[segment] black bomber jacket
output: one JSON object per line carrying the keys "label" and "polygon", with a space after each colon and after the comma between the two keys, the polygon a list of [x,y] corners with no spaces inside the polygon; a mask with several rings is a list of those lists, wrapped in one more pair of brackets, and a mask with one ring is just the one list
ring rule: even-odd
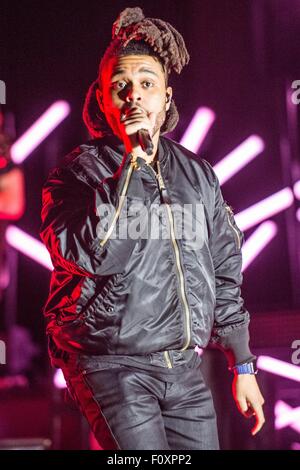
{"label": "black bomber jacket", "polygon": [[[49,296],[44,309],[50,341],[50,353],[53,357],[58,352],[80,352],[93,355],[144,355],[160,351],[183,350],[197,346],[203,349],[210,342],[220,347],[228,356],[230,365],[246,362],[254,358],[249,349],[249,316],[240,294],[243,234],[236,225],[232,211],[223,199],[217,178],[210,164],[172,140],[163,137],[159,139],[157,168],[144,164],[134,164],[124,152],[124,145],[116,137],[105,137],[80,146],[64,159],[63,164],[51,171],[43,190],[41,238],[49,250],[54,268],[52,275]],[[179,216],[181,207],[187,207],[194,236],[190,238],[182,227],[184,217]],[[154,236],[149,227],[157,229]]]}

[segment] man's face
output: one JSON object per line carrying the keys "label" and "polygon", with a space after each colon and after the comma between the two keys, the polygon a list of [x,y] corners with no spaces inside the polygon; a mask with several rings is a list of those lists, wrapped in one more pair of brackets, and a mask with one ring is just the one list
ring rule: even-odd
{"label": "man's face", "polygon": [[123,140],[127,136],[134,135],[139,129],[147,129],[153,137],[160,129],[165,120],[166,112],[170,106],[172,91],[171,87],[166,87],[166,83],[165,74],[161,65],[154,57],[147,55],[130,55],[110,58],[104,66],[101,77],[101,91],[97,91],[97,98],[100,108],[104,113],[108,123],[115,134]]}

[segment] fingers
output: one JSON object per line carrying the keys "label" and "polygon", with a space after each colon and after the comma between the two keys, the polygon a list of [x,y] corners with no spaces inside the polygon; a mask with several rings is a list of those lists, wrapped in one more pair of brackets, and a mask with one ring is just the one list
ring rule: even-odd
{"label": "fingers", "polygon": [[251,433],[253,436],[257,434],[261,429],[265,422],[264,411],[263,413],[262,405],[260,404],[253,404],[252,407],[254,411],[254,414],[256,418],[256,422],[254,427],[252,428]]}
{"label": "fingers", "polygon": [[140,118],[146,116],[140,108],[133,108],[127,112],[122,114],[120,119],[122,123],[123,122],[127,122],[134,119],[142,119]]}
{"label": "fingers", "polygon": [[145,111],[140,108],[132,108],[125,113],[121,114],[120,121],[124,126],[125,133],[129,136],[136,133],[139,129],[146,129],[150,131],[153,128],[152,121]]}
{"label": "fingers", "polygon": [[264,403],[264,399],[261,393],[256,380],[255,376],[251,374],[243,374],[235,376],[232,387],[233,393],[237,406],[239,410],[245,417],[250,418],[251,416],[255,416],[256,421],[255,425],[251,431],[253,436],[257,434],[261,429],[265,421],[264,415],[262,407]]}
{"label": "fingers", "polygon": [[246,418],[250,418],[255,415],[256,421],[255,426],[252,428],[251,433],[253,436],[257,434],[261,429],[265,422],[265,419],[263,410],[262,406],[264,402],[263,398],[261,403],[255,403],[251,404],[246,401],[246,399],[241,398],[237,401],[237,405],[239,410]]}
{"label": "fingers", "polygon": [[237,405],[240,412],[245,416],[247,416],[248,406],[247,402],[245,398],[239,398],[237,401]]}
{"label": "fingers", "polygon": [[254,411],[250,404],[248,404],[248,408],[244,414],[245,417],[248,418],[252,418],[250,417],[255,416],[255,412]]}

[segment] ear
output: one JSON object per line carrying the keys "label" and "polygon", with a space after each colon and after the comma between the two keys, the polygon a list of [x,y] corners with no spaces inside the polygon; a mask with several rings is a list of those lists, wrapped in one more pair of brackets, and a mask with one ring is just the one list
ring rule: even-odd
{"label": "ear", "polygon": [[102,92],[97,88],[96,91],[96,98],[100,109],[104,114],[103,98]]}
{"label": "ear", "polygon": [[166,111],[168,111],[170,107],[173,93],[172,89],[173,88],[169,86],[168,88],[167,86],[166,93]]}

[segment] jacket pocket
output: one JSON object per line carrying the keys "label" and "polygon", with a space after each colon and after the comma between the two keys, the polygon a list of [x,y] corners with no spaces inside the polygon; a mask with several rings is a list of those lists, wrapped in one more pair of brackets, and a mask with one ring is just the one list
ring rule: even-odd
{"label": "jacket pocket", "polygon": [[67,298],[65,306],[59,309],[56,318],[56,324],[61,327],[76,326],[83,324],[88,317],[94,314],[95,310],[102,307],[109,312],[112,311],[110,307],[106,305],[106,300],[112,293],[120,274],[114,274],[116,275],[111,275],[104,285],[102,280],[102,285],[89,286],[95,292],[89,297],[91,297],[87,304],[83,305],[76,311],[76,304],[72,300],[70,295],[68,299]]}
{"label": "jacket pocket", "polygon": [[117,284],[119,278],[122,274],[116,274],[111,276],[104,286],[102,286],[101,290],[95,295],[93,299],[90,303],[88,307],[83,313],[84,318],[85,318],[91,315],[94,317],[95,316],[95,312],[100,311],[110,313],[114,311],[114,306],[111,300],[115,288]]}

